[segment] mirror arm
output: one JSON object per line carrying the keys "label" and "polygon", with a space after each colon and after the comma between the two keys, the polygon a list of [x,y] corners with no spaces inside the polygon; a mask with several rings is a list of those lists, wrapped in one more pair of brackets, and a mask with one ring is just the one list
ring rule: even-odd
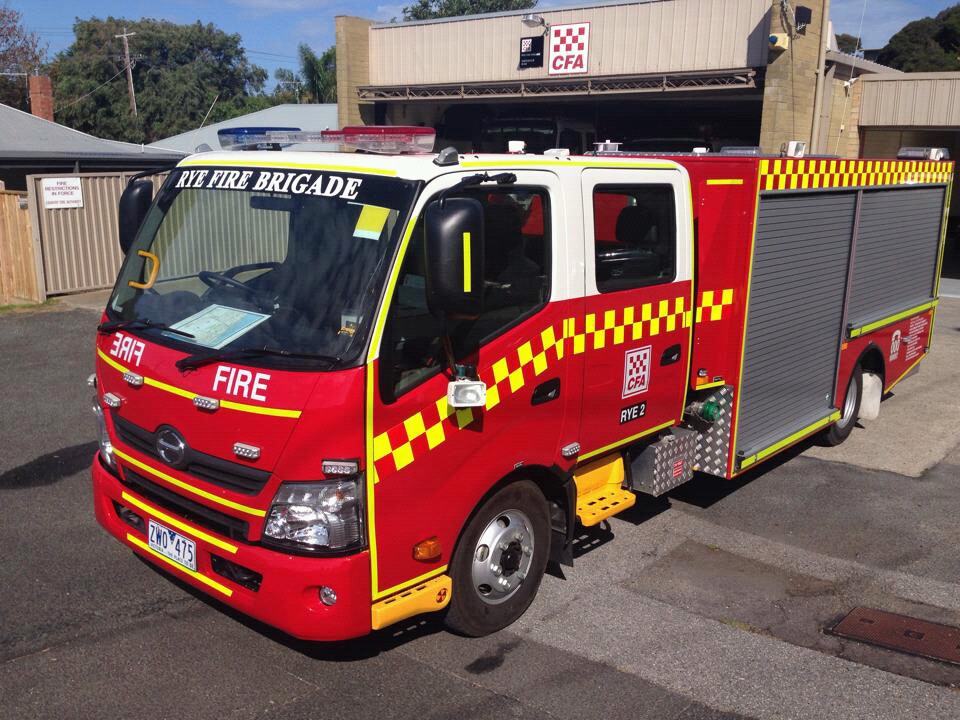
{"label": "mirror arm", "polygon": [[460,181],[441,192],[438,199],[441,207],[443,207],[448,196],[464,188],[477,186],[487,182],[493,182],[498,185],[511,184],[515,183],[517,179],[515,174],[507,172],[491,175],[486,172],[463,177]]}

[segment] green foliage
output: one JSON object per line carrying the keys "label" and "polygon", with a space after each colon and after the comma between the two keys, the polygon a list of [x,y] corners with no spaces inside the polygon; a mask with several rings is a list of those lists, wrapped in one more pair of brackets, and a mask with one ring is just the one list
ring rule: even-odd
{"label": "green foliage", "polygon": [[[133,22],[109,17],[102,19],[77,20],[74,25],[75,42],[56,57],[49,69],[54,83],[55,119],[62,124],[101,137],[139,143],[148,143],[199,127],[211,106],[216,102],[207,122],[215,122],[269,106],[277,102],[263,93],[268,72],[247,60],[239,35],[226,33],[211,24],[178,25],[170,22],[145,19]],[[137,35],[129,39],[139,117],[132,116],[128,98],[122,41],[114,36],[123,32],[125,28]]]}
{"label": "green foliage", "polygon": [[409,21],[458,16],[529,9],[537,5],[537,0],[418,0],[413,4],[402,9],[403,20]]}
{"label": "green foliage", "polygon": [[334,45],[318,56],[305,44],[300,44],[298,51],[300,62],[300,80],[303,85],[302,90],[306,101],[317,103],[337,103],[336,74],[336,49]]}
{"label": "green foliage", "polygon": [[960,5],[955,5],[938,14],[935,18],[925,18],[909,23],[893,36],[877,57],[878,62],[893,68],[909,72],[940,71],[951,71],[960,70],[960,59],[957,54],[960,49]]}
{"label": "green foliage", "polygon": [[842,33],[838,33],[836,36],[837,43],[840,51],[849,54],[855,54],[859,48],[859,42],[857,37],[850,34]]}
{"label": "green foliage", "polygon": [[[21,13],[11,8],[7,2],[0,3],[0,73],[34,73],[43,62],[46,50],[35,33],[28,32],[23,25]],[[0,102],[27,111],[26,77],[0,77]]]}

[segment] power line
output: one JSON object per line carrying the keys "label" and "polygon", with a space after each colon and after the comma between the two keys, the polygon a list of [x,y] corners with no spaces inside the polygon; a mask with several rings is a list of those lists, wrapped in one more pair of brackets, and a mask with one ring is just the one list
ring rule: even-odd
{"label": "power line", "polygon": [[63,104],[55,108],[54,112],[57,112],[71,106],[76,104],[90,96],[114,80],[126,71],[128,68],[125,67],[112,77],[89,92],[65,104]]}

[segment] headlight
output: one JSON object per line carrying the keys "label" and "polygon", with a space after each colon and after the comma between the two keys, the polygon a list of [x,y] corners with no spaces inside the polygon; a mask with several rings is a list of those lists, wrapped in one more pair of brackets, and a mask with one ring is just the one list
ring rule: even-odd
{"label": "headlight", "polygon": [[108,466],[112,468],[116,468],[116,462],[113,453],[112,443],[107,429],[103,410],[98,399],[95,395],[92,402],[92,410],[96,417],[98,432],[98,439],[101,457]]}
{"label": "headlight", "polygon": [[309,550],[339,550],[358,544],[362,535],[362,502],[359,479],[342,480],[311,483],[301,482],[282,484],[273,501],[263,531],[265,537],[284,544]]}

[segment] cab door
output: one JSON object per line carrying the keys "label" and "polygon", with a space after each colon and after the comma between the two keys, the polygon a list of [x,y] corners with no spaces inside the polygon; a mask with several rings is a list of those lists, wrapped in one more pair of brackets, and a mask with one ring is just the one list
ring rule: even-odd
{"label": "cab door", "polygon": [[586,169],[582,175],[586,279],[585,315],[574,329],[574,351],[583,352],[585,372],[582,404],[581,461],[654,433],[678,422],[682,416],[691,345],[693,243],[689,176],[678,166],[668,169]]}
{"label": "cab door", "polygon": [[[455,191],[455,196],[472,198],[483,206],[485,227],[485,308],[477,319],[458,321],[446,326],[457,363],[472,365],[487,387],[485,407],[454,410],[446,402],[449,379],[441,337],[444,327],[427,309],[422,218],[415,223],[392,290],[372,382],[370,403],[374,514],[371,535],[374,599],[390,594],[416,580],[445,570],[463,522],[492,485],[521,466],[550,467],[556,463],[562,446],[575,440],[579,422],[576,401],[580,383],[578,360],[565,353],[563,329],[567,318],[582,315],[582,244],[577,234],[567,234],[569,201],[578,201],[576,189],[568,199],[554,173],[517,169],[515,183],[487,183]],[[428,185],[417,211],[466,174],[444,176]],[[419,541],[436,536],[442,549],[438,558],[416,560],[412,549]]]}

